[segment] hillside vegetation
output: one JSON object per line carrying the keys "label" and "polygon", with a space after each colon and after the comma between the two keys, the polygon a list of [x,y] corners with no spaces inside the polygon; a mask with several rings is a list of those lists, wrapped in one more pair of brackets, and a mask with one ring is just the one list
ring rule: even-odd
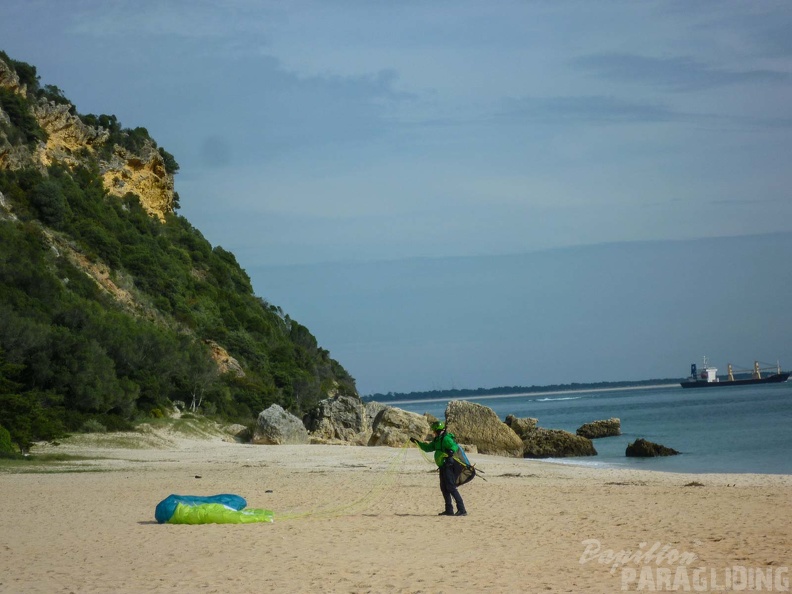
{"label": "hillside vegetation", "polygon": [[[144,128],[124,129],[113,115],[79,115],[57,87],[41,85],[34,67],[0,53],[0,423],[19,447],[26,450],[32,442],[86,429],[124,429],[138,417],[157,417],[180,401],[186,408],[243,422],[274,402],[300,415],[331,394],[357,395],[353,378],[317,342],[309,330],[253,293],[250,280],[231,252],[210,244],[185,218],[176,214],[179,196],[168,189],[179,166],[171,154],[156,145]],[[142,202],[134,184],[142,163],[151,163],[151,170],[162,179],[162,207]],[[76,140],[55,138],[63,129],[41,124],[53,114],[74,127]],[[129,183],[106,188],[109,171]]]}

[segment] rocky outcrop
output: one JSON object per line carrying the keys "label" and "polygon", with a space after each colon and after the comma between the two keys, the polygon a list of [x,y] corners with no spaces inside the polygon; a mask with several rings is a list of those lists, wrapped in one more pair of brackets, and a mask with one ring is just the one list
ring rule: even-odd
{"label": "rocky outcrop", "polygon": [[[4,61],[0,59],[0,86],[28,99],[32,104],[32,114],[47,136],[46,142],[40,142],[32,149],[27,145],[12,145],[0,130],[0,169],[17,169],[30,166],[37,167],[43,171],[55,161],[73,167],[86,164],[87,157],[96,157],[97,149],[107,143],[110,133],[105,128],[88,126],[75,114],[73,104],[42,100],[37,100],[29,94],[16,73]],[[149,215],[164,221],[166,215],[174,212],[174,177],[167,171],[164,159],[153,141],[148,140],[140,151],[133,153],[118,145],[114,145],[110,158],[99,162],[105,188],[110,194],[121,197],[131,192],[138,196],[143,207]],[[0,123],[7,123],[8,116],[0,109]]]}
{"label": "rocky outcrop", "polygon": [[304,444],[309,442],[308,432],[300,419],[289,413],[277,404],[273,404],[259,414],[251,442],[255,444],[271,445],[294,444]]}
{"label": "rocky outcrop", "polygon": [[598,455],[591,440],[563,430],[538,428],[533,432],[529,434],[523,440],[525,458],[549,458],[587,456]]}
{"label": "rocky outcrop", "polygon": [[0,193],[0,220],[4,220],[17,221],[18,219],[11,209],[9,204],[6,201],[5,197],[1,191]]}
{"label": "rocky outcrop", "polygon": [[[26,145],[11,145],[2,130],[0,130],[0,170],[5,169],[15,170],[23,168],[30,165],[33,161],[33,157],[30,148]],[[3,124],[2,119],[3,113],[0,109],[0,124]]]}
{"label": "rocky outcrop", "polygon": [[341,442],[358,445],[366,445],[371,437],[371,428],[365,408],[360,399],[348,396],[340,396],[319,401],[318,406],[303,417],[303,422],[310,433],[311,443],[336,443]]}
{"label": "rocky outcrop", "polygon": [[2,127],[10,122],[9,116],[0,108],[0,170],[5,169],[15,170],[28,166],[35,161],[30,147],[25,144],[18,144],[12,145]]}
{"label": "rocky outcrop", "polygon": [[240,424],[232,424],[224,427],[224,432],[228,434],[231,437],[227,441],[238,443],[246,443],[250,442],[252,437],[250,429],[244,425]]}
{"label": "rocky outcrop", "polygon": [[245,377],[245,373],[240,364],[234,357],[230,356],[228,352],[221,346],[212,340],[207,339],[203,342],[210,347],[210,356],[217,366],[219,373],[223,374],[230,373],[238,378]]}
{"label": "rocky outcrop", "polygon": [[26,92],[26,87],[22,85],[18,76],[14,70],[1,59],[0,60],[0,87],[6,88],[17,94],[25,96]]}
{"label": "rocky outcrop", "polygon": [[373,401],[365,403],[365,408],[369,423],[373,427],[375,419],[380,412],[387,408],[389,408],[388,405]]}
{"label": "rocky outcrop", "polygon": [[[4,131],[0,128],[0,169],[19,169],[30,165],[34,160],[30,147],[25,144],[18,144],[12,145]],[[25,97],[27,93],[26,86],[22,85],[18,76],[14,70],[0,58],[0,88],[8,89],[15,94]],[[0,125],[8,125],[11,120],[7,113],[0,107]]]}
{"label": "rocky outcrop", "polygon": [[150,141],[139,154],[132,153],[120,146],[116,145],[110,160],[101,162],[101,172],[106,190],[111,194],[121,197],[130,192],[138,196],[143,207],[150,215],[164,221],[165,215],[174,211],[174,183],[173,176],[167,173],[163,157]]}
{"label": "rocky outcrop", "polygon": [[[430,413],[426,412],[422,415],[426,418],[427,422],[430,426],[439,420],[439,419]],[[425,436],[430,439],[431,439],[430,435],[431,431]]]}
{"label": "rocky outcrop", "polygon": [[480,404],[464,401],[450,401],[445,412],[447,429],[455,435],[457,442],[475,445],[479,453],[513,457],[521,457],[523,452],[523,445],[519,437],[509,426],[502,422],[493,410]]}
{"label": "rocky outcrop", "polygon": [[621,435],[620,422],[620,418],[611,418],[606,420],[599,420],[584,424],[575,431],[577,435],[591,439],[595,439],[605,437]]}
{"label": "rocky outcrop", "polygon": [[423,440],[430,430],[429,424],[425,416],[392,407],[385,407],[377,414],[372,425],[372,433],[367,445],[374,446],[381,446],[400,447],[409,442],[410,438]]}
{"label": "rocky outcrop", "polygon": [[510,426],[522,440],[524,451],[524,457],[531,458],[548,458],[598,455],[590,439],[573,434],[562,430],[541,428],[537,426],[538,420],[534,418],[519,418],[509,415],[506,419],[506,424]]}
{"label": "rocky outcrop", "polygon": [[628,457],[652,457],[678,455],[680,452],[668,447],[645,440],[641,438],[628,445],[625,454]]}
{"label": "rocky outcrop", "polygon": [[93,151],[107,140],[109,132],[101,128],[95,128],[84,124],[79,117],[71,113],[72,106],[68,104],[60,104],[43,100],[35,106],[33,111],[37,121],[41,127],[47,134],[47,142],[39,144],[38,153],[38,159],[46,167],[57,161],[73,167],[83,164],[84,158],[77,154],[86,150]]}
{"label": "rocky outcrop", "polygon": [[538,423],[538,419],[534,418],[518,418],[513,415],[508,415],[505,420],[505,422],[522,440],[528,434],[536,430]]}

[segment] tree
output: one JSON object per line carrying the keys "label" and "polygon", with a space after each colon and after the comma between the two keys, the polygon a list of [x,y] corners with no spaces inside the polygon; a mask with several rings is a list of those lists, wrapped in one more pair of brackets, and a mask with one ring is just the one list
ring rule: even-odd
{"label": "tree", "polygon": [[34,188],[30,195],[30,203],[37,211],[41,220],[46,224],[58,229],[62,227],[66,221],[69,213],[69,208],[64,194],[60,186],[56,181],[50,180],[44,180]]}
{"label": "tree", "polygon": [[165,165],[166,172],[172,175],[177,173],[180,168],[173,155],[160,146],[158,150],[162,157]]}
{"label": "tree", "polygon": [[25,454],[30,448],[34,440],[53,439],[63,434],[64,427],[57,417],[57,411],[53,409],[58,403],[58,399],[55,395],[35,392],[21,392],[22,384],[14,380],[23,372],[24,366],[7,363],[2,349],[0,349],[0,416],[6,426],[10,438]]}

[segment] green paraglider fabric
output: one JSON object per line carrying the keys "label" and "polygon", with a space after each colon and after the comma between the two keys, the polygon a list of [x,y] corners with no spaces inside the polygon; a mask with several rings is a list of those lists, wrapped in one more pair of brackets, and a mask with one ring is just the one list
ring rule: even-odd
{"label": "green paraglider fabric", "polygon": [[214,523],[219,524],[238,524],[262,522],[274,522],[273,511],[253,508],[240,510],[235,510],[218,503],[208,503],[196,505],[187,505],[178,503],[173,514],[167,523],[176,524],[189,524],[193,525]]}

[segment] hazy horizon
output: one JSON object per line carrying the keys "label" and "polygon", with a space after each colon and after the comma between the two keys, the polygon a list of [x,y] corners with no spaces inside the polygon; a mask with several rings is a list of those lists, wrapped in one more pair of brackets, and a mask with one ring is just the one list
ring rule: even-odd
{"label": "hazy horizon", "polygon": [[681,241],[612,243],[508,255],[265,267],[247,268],[257,294],[277,305],[288,303],[288,314],[311,329],[320,341],[357,379],[361,394],[464,388],[483,388],[687,377],[690,363],[699,363],[704,355],[724,373],[727,362],[746,368],[757,360],[792,366],[792,346],[788,340],[792,311],[787,302],[792,290],[792,233],[771,234]]}

